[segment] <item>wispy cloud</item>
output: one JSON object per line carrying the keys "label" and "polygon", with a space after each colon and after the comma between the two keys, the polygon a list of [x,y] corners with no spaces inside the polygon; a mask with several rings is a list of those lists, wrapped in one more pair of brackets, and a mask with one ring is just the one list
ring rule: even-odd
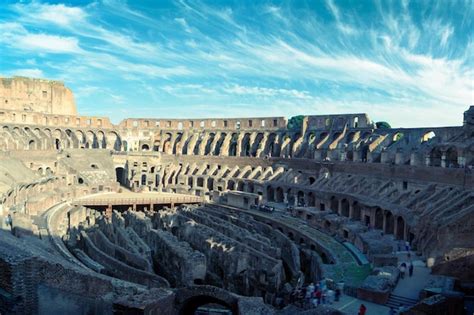
{"label": "wispy cloud", "polygon": [[40,69],[36,68],[30,68],[32,69],[27,68],[25,69],[17,69],[11,72],[10,75],[15,76],[19,76],[32,77],[39,78],[44,77],[44,73]]}
{"label": "wispy cloud", "polygon": [[[363,111],[389,121],[394,125],[419,125],[442,124],[461,124],[462,113],[474,98],[472,19],[473,7],[468,2],[447,2],[442,5],[405,1],[370,1],[361,6],[330,0],[317,4],[303,1],[275,4],[263,2],[253,4],[223,3],[218,6],[208,1],[157,2],[153,6],[141,1],[109,0],[73,6],[62,3],[51,4],[38,0],[26,3],[22,2],[0,9],[0,44],[3,48],[2,72],[8,74],[38,75],[62,79],[76,90],[79,107],[93,115],[93,104],[101,104],[104,112],[108,111],[121,116],[128,106],[141,107],[136,113],[152,116],[169,110],[186,116],[197,115],[204,117],[205,110],[233,116],[251,115],[262,112],[269,115]],[[410,110],[418,115],[409,115]]]}

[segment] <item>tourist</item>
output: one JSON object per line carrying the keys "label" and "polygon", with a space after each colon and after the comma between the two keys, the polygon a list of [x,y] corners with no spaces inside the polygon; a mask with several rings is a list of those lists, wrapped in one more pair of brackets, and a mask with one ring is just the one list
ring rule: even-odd
{"label": "tourist", "polygon": [[401,279],[404,279],[405,274],[406,270],[406,264],[404,263],[403,262],[400,266],[400,275]]}
{"label": "tourist", "polygon": [[313,283],[311,282],[308,287],[307,289],[307,293],[306,295],[307,297],[311,297],[313,294],[315,290],[315,287]]}
{"label": "tourist", "polygon": [[414,266],[412,262],[409,262],[408,269],[409,273],[409,277],[412,277],[414,269]]}
{"label": "tourist", "polygon": [[8,215],[5,220],[6,221],[6,225],[9,226],[10,226],[11,231],[13,232],[12,218],[11,214],[8,214]]}
{"label": "tourist", "polygon": [[320,289],[318,289],[315,294],[315,296],[317,300],[317,305],[320,305],[321,303],[322,293]]}
{"label": "tourist", "polygon": [[407,240],[405,243],[405,248],[408,253],[410,250],[410,244]]}
{"label": "tourist", "polygon": [[363,304],[361,304],[359,310],[358,315],[365,315],[367,310],[366,306]]}

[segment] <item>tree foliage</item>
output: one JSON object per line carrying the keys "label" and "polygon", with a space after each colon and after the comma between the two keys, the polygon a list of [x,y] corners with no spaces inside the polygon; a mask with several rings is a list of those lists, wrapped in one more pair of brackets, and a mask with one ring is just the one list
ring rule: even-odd
{"label": "tree foliage", "polygon": [[288,124],[287,126],[289,130],[301,130],[304,118],[304,116],[302,115],[297,115],[299,116],[294,116],[289,119]]}
{"label": "tree foliage", "polygon": [[391,125],[388,122],[382,121],[378,122],[376,122],[376,127],[379,129],[391,129]]}

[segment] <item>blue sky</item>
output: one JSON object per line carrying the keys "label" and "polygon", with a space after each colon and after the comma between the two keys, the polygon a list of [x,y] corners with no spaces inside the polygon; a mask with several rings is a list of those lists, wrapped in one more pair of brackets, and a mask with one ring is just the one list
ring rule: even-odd
{"label": "blue sky", "polygon": [[357,1],[319,0],[274,2],[266,1],[127,1],[123,0],[73,1],[3,1],[0,7],[0,76],[22,75],[63,80],[74,92],[80,113],[86,115],[106,115],[116,122],[126,117],[204,117],[291,116],[299,114],[321,114],[366,112],[375,120],[386,120],[396,127],[462,125],[462,113],[474,102],[473,45],[473,0],[418,1],[361,0]]}

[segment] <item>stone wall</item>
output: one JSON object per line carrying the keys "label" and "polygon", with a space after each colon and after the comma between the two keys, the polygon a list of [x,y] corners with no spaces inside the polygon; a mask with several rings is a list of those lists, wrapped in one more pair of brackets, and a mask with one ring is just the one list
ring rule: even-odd
{"label": "stone wall", "polygon": [[39,79],[33,79],[22,77],[14,77],[12,78],[0,78],[0,109],[8,109],[23,112],[35,112],[59,115],[72,115],[77,116],[77,111],[73,95],[70,89],[66,88],[62,82]]}

